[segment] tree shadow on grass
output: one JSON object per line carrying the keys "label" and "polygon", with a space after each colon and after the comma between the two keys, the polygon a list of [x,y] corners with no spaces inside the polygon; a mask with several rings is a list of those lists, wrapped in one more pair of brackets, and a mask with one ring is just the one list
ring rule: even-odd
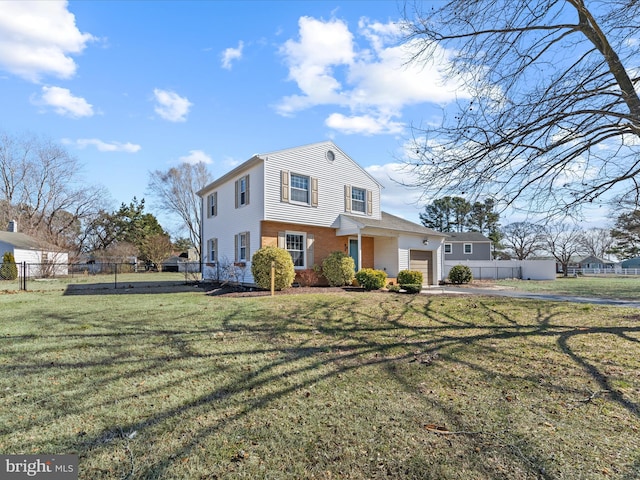
{"label": "tree shadow on grass", "polygon": [[[616,392],[604,371],[569,345],[571,339],[596,335],[611,335],[637,349],[640,325],[580,327],[566,322],[566,305],[545,306],[526,319],[505,312],[498,302],[476,299],[457,310],[438,305],[439,300],[373,295],[292,301],[288,305],[272,304],[270,299],[236,299],[217,304],[212,317],[189,322],[189,313],[170,326],[154,324],[152,320],[121,319],[114,333],[81,332],[51,335],[32,357],[20,357],[17,346],[11,363],[4,363],[0,371],[60,378],[63,372],[86,371],[85,377],[75,378],[28,401],[47,413],[22,424],[25,431],[54,422],[61,409],[56,399],[67,391],[90,399],[95,391],[110,389],[129,381],[112,395],[63,408],[69,419],[108,410],[115,400],[123,406],[153,401],[155,405],[135,413],[113,412],[101,420],[104,428],[83,430],[60,438],[60,445],[71,446],[85,459],[108,454],[121,456],[123,464],[90,471],[94,478],[168,478],[182,459],[199,454],[199,449],[215,436],[246,428],[243,422],[259,413],[291,403],[313,402],[314,396],[306,396],[315,386],[327,383],[340,385],[339,378],[365,377],[372,369],[385,377],[389,390],[399,389],[416,402],[408,416],[421,409],[423,422],[445,422],[452,435],[424,433],[424,425],[407,423],[407,435],[417,437],[416,449],[422,449],[428,441],[437,453],[408,453],[406,469],[389,459],[384,473],[399,478],[439,478],[453,475],[445,455],[452,449],[468,457],[457,460],[483,478],[504,478],[498,467],[507,467],[527,478],[553,478],[554,460],[545,454],[540,443],[509,423],[510,416],[516,414],[515,402],[504,400],[509,394],[494,391],[502,385],[544,389],[546,395],[580,398],[581,390],[559,378],[541,379],[541,371],[509,370],[507,365],[538,361],[539,348],[528,355],[504,346],[513,342],[541,344],[547,349],[555,342],[564,369],[569,364],[582,370],[605,391]],[[491,424],[468,415],[459,400],[473,384],[461,381],[460,375],[474,376],[473,382],[486,384],[492,400],[502,402],[499,407],[487,406],[497,417],[498,424]],[[171,434],[171,425],[186,438],[152,459],[138,460],[152,444]],[[602,399],[617,404],[638,420],[638,403],[619,392],[605,395]],[[61,345],[87,353],[86,359],[46,362]],[[230,468],[242,469],[244,460],[239,447],[228,456]],[[358,478],[383,476],[378,465],[363,466]],[[52,323],[83,325],[72,313],[48,320]],[[177,396],[180,389],[198,386],[185,400],[162,402],[162,398]],[[422,393],[424,380],[433,383],[439,395]],[[12,339],[13,344],[34,342],[32,335]],[[375,408],[386,408],[392,399],[376,399]],[[282,465],[283,478],[294,478],[287,465]],[[481,465],[486,456],[495,460],[497,466]],[[337,409],[340,414],[349,415],[349,405]],[[537,302],[526,302],[526,310],[536,309]],[[357,392],[367,386],[351,385]],[[9,430],[1,430],[0,435],[11,435]],[[213,415],[214,420],[196,421]]]}

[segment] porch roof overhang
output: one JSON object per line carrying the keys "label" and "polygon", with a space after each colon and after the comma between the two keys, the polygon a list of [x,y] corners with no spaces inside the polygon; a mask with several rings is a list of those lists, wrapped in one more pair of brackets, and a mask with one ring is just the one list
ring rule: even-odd
{"label": "porch roof overhang", "polygon": [[396,237],[402,234],[410,234],[419,235],[444,239],[447,235],[387,213],[381,211],[381,219],[371,219],[373,218],[341,214],[339,218],[339,226],[336,232],[337,236],[364,235],[378,237]]}

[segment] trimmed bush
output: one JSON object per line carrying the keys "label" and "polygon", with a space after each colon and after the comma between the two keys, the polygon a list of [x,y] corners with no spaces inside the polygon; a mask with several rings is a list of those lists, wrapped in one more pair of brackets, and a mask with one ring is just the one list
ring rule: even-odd
{"label": "trimmed bush", "polygon": [[399,285],[419,284],[422,285],[423,281],[423,276],[422,272],[413,270],[405,270],[398,272],[397,279]]}
{"label": "trimmed bush", "polygon": [[396,284],[391,284],[391,283],[387,285],[387,288],[389,292],[397,293],[400,292],[400,286]]}
{"label": "trimmed bush", "polygon": [[473,278],[471,270],[468,266],[464,265],[455,265],[450,271],[448,277],[451,282],[455,284],[460,284],[467,283],[471,282]]}
{"label": "trimmed bush", "polygon": [[17,279],[18,275],[18,271],[17,267],[13,253],[9,252],[5,252],[3,256],[3,260],[0,266],[0,280],[13,280]]}
{"label": "trimmed bush", "polygon": [[420,284],[405,284],[401,286],[401,289],[410,294],[416,294],[421,292],[422,290],[422,283],[418,283]]}
{"label": "trimmed bush", "polygon": [[282,290],[291,287],[295,277],[295,270],[292,258],[288,251],[284,249],[272,246],[267,246],[261,248],[254,253],[252,258],[251,271],[256,285],[260,288],[270,290],[271,286],[271,264],[275,261],[275,290]]}
{"label": "trimmed bush", "polygon": [[355,277],[361,287],[368,291],[381,289],[385,286],[387,275],[385,271],[366,268],[359,270],[355,275]]}
{"label": "trimmed bush", "polygon": [[322,273],[323,275],[331,286],[338,286],[351,285],[355,277],[355,264],[353,259],[341,251],[334,251],[323,260],[322,267]]}

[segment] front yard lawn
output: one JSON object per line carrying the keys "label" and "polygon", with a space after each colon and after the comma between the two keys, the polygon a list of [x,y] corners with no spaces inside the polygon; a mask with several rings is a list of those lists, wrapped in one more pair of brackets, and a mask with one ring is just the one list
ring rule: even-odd
{"label": "front yard lawn", "polygon": [[640,312],[634,309],[482,297],[456,297],[354,292],[247,298],[213,297],[199,290],[167,294],[64,295],[60,292],[0,294],[0,454],[79,454],[81,479],[308,479],[639,479],[640,475]]}

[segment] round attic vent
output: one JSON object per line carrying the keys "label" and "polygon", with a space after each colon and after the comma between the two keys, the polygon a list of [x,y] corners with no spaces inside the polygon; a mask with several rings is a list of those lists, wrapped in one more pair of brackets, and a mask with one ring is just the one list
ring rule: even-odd
{"label": "round attic vent", "polygon": [[332,150],[328,150],[326,153],[326,157],[330,162],[334,161],[335,157],[335,155],[333,151]]}

